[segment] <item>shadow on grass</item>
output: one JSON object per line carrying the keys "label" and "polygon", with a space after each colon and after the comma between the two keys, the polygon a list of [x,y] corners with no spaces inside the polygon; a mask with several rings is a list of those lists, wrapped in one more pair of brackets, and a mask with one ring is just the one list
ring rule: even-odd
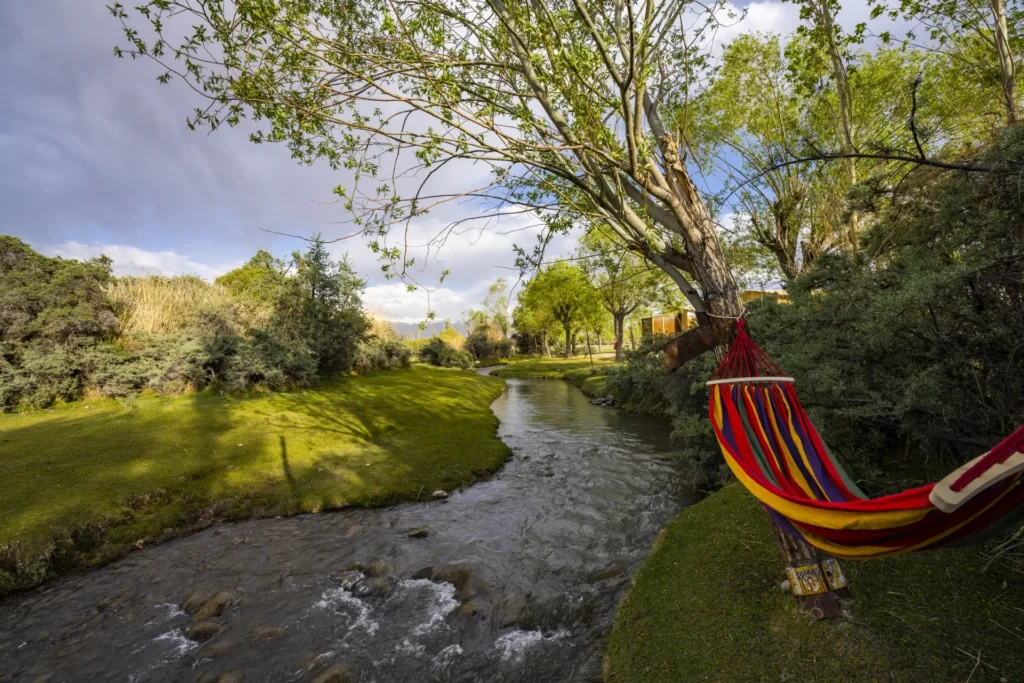
{"label": "shadow on grass", "polygon": [[[0,418],[0,566],[0,590],[32,584],[76,564],[105,562],[141,540],[156,542],[221,519],[286,514],[355,505],[379,505],[413,497],[418,490],[459,486],[502,465],[508,451],[496,437],[497,422],[487,406],[500,391],[500,381],[464,372],[414,369],[336,379],[316,388],[291,392],[237,396],[192,396],[169,400],[146,398],[129,407],[108,401],[70,409]],[[75,532],[82,524],[91,525],[88,535]]]}

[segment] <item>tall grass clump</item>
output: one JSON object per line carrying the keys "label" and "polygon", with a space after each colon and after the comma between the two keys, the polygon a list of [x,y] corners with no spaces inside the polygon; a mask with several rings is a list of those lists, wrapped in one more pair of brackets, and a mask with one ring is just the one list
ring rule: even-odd
{"label": "tall grass clump", "polygon": [[204,327],[203,317],[210,314],[228,315],[239,319],[249,327],[257,329],[265,327],[271,312],[270,307],[249,308],[243,309],[238,299],[230,294],[224,286],[209,283],[194,275],[182,275],[173,277],[157,276],[136,277],[132,276],[112,279],[104,289],[119,320],[122,336],[159,335],[201,331]]}

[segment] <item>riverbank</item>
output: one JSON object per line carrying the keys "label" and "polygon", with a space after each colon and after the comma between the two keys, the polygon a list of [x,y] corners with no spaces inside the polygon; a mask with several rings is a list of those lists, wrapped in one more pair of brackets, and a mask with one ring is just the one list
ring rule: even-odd
{"label": "riverbank", "polygon": [[586,395],[592,397],[605,396],[605,375],[614,365],[614,354],[595,354],[592,364],[589,356],[575,357],[570,359],[560,358],[542,358],[510,363],[491,372],[491,376],[510,378],[563,379],[579,389]]}
{"label": "riverbank", "polygon": [[881,561],[844,563],[855,597],[846,620],[819,624],[797,610],[792,597],[778,589],[782,562],[763,512],[753,497],[735,482],[683,512],[663,531],[618,612],[606,655],[605,678],[608,683],[702,681],[771,681],[792,680],[849,682],[870,681],[1017,681],[1024,670],[1024,579],[1021,568],[1009,562],[998,562],[982,573],[987,560],[978,549],[940,550]]}
{"label": "riverbank", "polygon": [[273,516],[429,498],[434,491],[464,486],[499,469],[510,453],[497,436],[498,421],[488,406],[503,391],[503,381],[469,372],[420,367],[341,378],[309,390],[236,396],[200,395],[168,399],[147,396],[131,402],[99,401],[0,418],[0,592],[30,586],[78,566],[104,564],[132,548],[166,540],[224,519]]}

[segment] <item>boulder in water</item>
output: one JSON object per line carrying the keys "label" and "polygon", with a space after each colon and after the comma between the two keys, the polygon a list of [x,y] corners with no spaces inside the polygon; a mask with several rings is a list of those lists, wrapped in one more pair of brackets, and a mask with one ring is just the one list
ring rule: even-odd
{"label": "boulder in water", "polygon": [[196,620],[201,621],[220,616],[224,610],[233,600],[233,594],[229,592],[221,592],[206,600],[196,613]]}
{"label": "boulder in water", "polygon": [[191,592],[181,604],[181,608],[188,614],[193,614],[199,610],[202,606],[210,597],[210,593],[206,592]]}
{"label": "boulder in water", "polygon": [[457,609],[457,613],[461,616],[466,617],[474,616],[480,611],[474,602],[468,600],[461,603]]}
{"label": "boulder in water", "polygon": [[419,570],[413,574],[411,578],[415,580],[424,579],[429,580],[433,580],[434,576],[434,567],[429,566]]}
{"label": "boulder in water", "polygon": [[447,498],[449,494],[446,492],[442,490],[437,490],[433,492],[432,496],[436,498]]}
{"label": "boulder in water", "polygon": [[219,641],[207,644],[199,651],[199,655],[204,658],[210,659],[214,659],[225,654],[234,647],[234,643],[226,640],[219,640]]}
{"label": "boulder in water", "polygon": [[391,573],[392,569],[386,562],[378,560],[373,562],[368,566],[366,568],[364,572],[366,576],[373,577],[383,576]]}
{"label": "boulder in water", "polygon": [[407,535],[410,538],[418,539],[427,538],[429,535],[429,529],[425,527],[409,531]]}
{"label": "boulder in water", "polygon": [[353,679],[351,670],[347,665],[341,664],[335,664],[312,680],[312,683],[351,683]]}
{"label": "boulder in water", "polygon": [[284,633],[284,629],[280,626],[265,624],[255,628],[251,634],[250,639],[258,642],[261,641],[271,640],[280,636]]}
{"label": "boulder in water", "polygon": [[210,639],[220,631],[220,626],[214,622],[206,621],[199,621],[189,626],[185,631],[186,638],[198,642],[204,642]]}

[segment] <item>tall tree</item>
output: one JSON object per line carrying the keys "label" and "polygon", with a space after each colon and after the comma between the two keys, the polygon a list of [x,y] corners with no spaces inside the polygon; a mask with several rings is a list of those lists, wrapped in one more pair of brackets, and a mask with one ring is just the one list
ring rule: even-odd
{"label": "tall tree", "polygon": [[488,293],[483,302],[483,307],[490,320],[500,331],[503,338],[507,339],[511,328],[511,322],[509,317],[508,284],[504,278],[499,278],[488,288]]}
{"label": "tall tree", "polygon": [[625,319],[641,305],[654,300],[662,283],[658,275],[660,271],[652,269],[650,265],[640,257],[630,252],[614,249],[614,244],[601,230],[593,230],[580,239],[580,251],[582,267],[596,291],[601,306],[612,318],[617,362],[621,360]]}
{"label": "tall tree", "polygon": [[[495,213],[509,203],[538,210],[558,207],[559,214],[542,213],[552,230],[578,221],[608,225],[621,248],[632,249],[666,272],[706,324],[740,313],[738,291],[719,241],[712,215],[692,178],[679,132],[666,125],[664,113],[684,105],[696,85],[720,1],[699,12],[685,0],[653,1],[558,0],[540,3],[508,3],[504,0],[368,0],[354,4],[300,0],[149,0],[131,12],[117,2],[110,9],[123,26],[128,46],[114,50],[117,56],[150,57],[163,65],[162,81],[181,79],[211,100],[190,119],[191,126],[233,125],[248,117],[262,126],[252,137],[255,142],[285,142],[300,162],[322,159],[356,173],[357,186],[335,189],[394,276],[413,279],[403,229],[397,239],[390,232],[440,203],[468,195],[497,199]],[[434,191],[421,184],[401,197],[396,188],[411,171],[423,169],[424,183],[453,161],[490,165],[493,176],[474,191]],[[730,325],[715,325],[721,342],[730,335]]]}

